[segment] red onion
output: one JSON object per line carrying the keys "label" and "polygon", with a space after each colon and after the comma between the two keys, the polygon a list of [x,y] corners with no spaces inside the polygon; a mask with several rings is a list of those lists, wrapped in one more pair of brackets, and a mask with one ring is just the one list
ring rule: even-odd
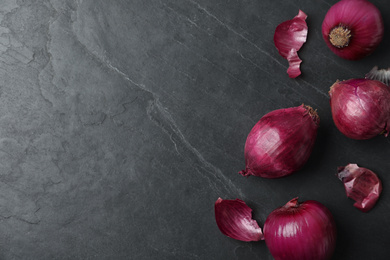
{"label": "red onion", "polygon": [[221,232],[225,235],[234,239],[242,241],[256,241],[263,240],[263,235],[261,229],[258,225],[256,221],[252,219],[252,209],[247,206],[243,201],[239,199],[233,200],[224,200],[219,197],[215,204],[215,216],[217,224]]}
{"label": "red onion", "polygon": [[336,126],[344,135],[350,138],[359,140],[372,138],[382,133],[387,137],[390,125],[390,89],[386,85],[379,81],[363,79],[351,79],[346,81],[338,81],[333,84],[329,92],[330,98],[330,103],[333,119]]}
{"label": "red onion", "polygon": [[348,164],[347,166],[338,168],[338,177],[344,184],[347,196],[355,201],[354,206],[363,212],[367,212],[372,209],[375,205],[381,193],[382,189],[382,185],[380,180],[375,173],[368,169],[360,167],[356,164]]}
{"label": "red onion", "polygon": [[288,60],[289,66],[287,72],[290,78],[295,78],[301,74],[300,67],[300,63],[303,61],[299,58],[297,53],[302,46],[306,41],[308,29],[305,19],[307,18],[307,15],[302,11],[300,9],[298,15],[291,20],[286,21],[278,25],[275,31],[274,38],[275,47],[277,48],[281,56]]}
{"label": "red onion", "polygon": [[331,7],[326,15],[322,25],[322,34],[325,41],[329,48],[337,55],[345,59],[354,60],[360,59],[372,53],[382,40],[384,31],[384,27],[382,17],[379,10],[371,3],[365,0],[342,0]]}
{"label": "red onion", "polygon": [[285,205],[275,210],[268,216],[264,225],[264,237],[266,244],[275,260],[321,260],[330,259],[334,252],[336,240],[336,226],[331,213],[325,206],[318,202],[313,200],[306,201],[302,203],[298,203],[298,199],[294,198]]}
{"label": "red onion", "polygon": [[253,175],[268,178],[277,178],[289,175],[301,168],[309,158],[314,145],[319,123],[319,117],[316,112],[309,106],[301,105],[301,106],[284,109],[275,110],[263,116],[252,129],[247,138],[245,146],[245,153],[246,169],[240,172],[243,176],[248,176]]}

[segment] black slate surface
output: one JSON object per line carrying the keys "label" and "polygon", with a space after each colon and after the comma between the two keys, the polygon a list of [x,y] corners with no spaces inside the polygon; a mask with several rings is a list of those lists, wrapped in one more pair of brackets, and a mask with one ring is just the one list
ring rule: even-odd
{"label": "black slate surface", "polygon": [[[390,6],[386,0],[372,1],[382,12],[386,28],[384,40],[374,54],[360,61],[348,61],[338,58],[326,46],[321,37],[321,23],[327,11],[336,1],[204,0],[114,0],[2,0],[0,7],[0,259],[273,259],[263,242],[247,243],[234,240],[221,234],[214,220],[214,202],[220,197],[227,199],[241,198],[254,209],[254,218],[262,225],[271,211],[297,196],[302,200],[316,199],[329,208],[336,220],[338,229],[337,249],[333,259],[388,259],[390,235],[389,140],[382,136],[364,142],[347,139],[335,127],[331,118],[328,94],[329,87],[337,80],[361,77],[375,65],[390,67]],[[244,146],[247,135],[254,124],[266,113],[279,108],[297,106],[303,103],[314,106],[322,119],[314,152],[304,168],[292,176],[275,180],[240,176],[237,172],[244,168]],[[376,207],[369,214],[358,211],[346,197],[342,184],[335,175],[337,167],[352,162],[371,169],[383,180],[383,194]],[[299,54],[302,59],[302,76],[291,80],[286,73],[287,63],[278,53],[273,43],[274,30],[278,24],[294,17],[300,8],[308,14],[309,37]]]}

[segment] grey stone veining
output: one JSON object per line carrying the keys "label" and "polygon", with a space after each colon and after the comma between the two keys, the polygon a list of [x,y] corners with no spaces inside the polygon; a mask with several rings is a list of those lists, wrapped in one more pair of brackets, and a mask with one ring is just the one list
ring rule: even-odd
{"label": "grey stone veining", "polygon": [[[390,55],[384,46],[361,63],[352,63],[335,58],[322,42],[320,28],[323,16],[334,1],[320,1],[315,6],[309,1],[288,2],[272,1],[135,0],[130,1],[56,0],[2,0],[0,9],[0,259],[272,259],[264,243],[246,243],[235,241],[222,235],[215,224],[213,206],[217,198],[245,200],[254,210],[255,217],[262,226],[269,212],[295,196],[322,201],[333,212],[340,227],[339,243],[335,259],[368,259],[374,245],[379,257],[386,256],[385,242],[390,239],[387,228],[381,229],[377,221],[388,227],[389,220],[383,217],[389,205],[386,190],[376,209],[368,216],[355,211],[334,174],[336,167],[353,161],[378,171],[386,187],[390,180],[385,176],[388,169],[385,158],[389,143],[379,138],[361,144],[347,140],[334,128],[328,109],[327,90],[335,80],[361,75]],[[316,148],[308,165],[297,174],[281,180],[267,180],[253,177],[245,178],[237,174],[244,166],[243,149],[247,133],[263,114],[282,107],[296,106],[304,102],[318,109],[322,121]],[[299,8],[308,13],[309,37],[301,53],[303,77],[291,81],[286,74],[287,62],[278,55],[272,39],[276,25],[295,16]],[[386,2],[377,0],[383,13],[390,12]],[[360,226],[363,221],[371,225]]]}

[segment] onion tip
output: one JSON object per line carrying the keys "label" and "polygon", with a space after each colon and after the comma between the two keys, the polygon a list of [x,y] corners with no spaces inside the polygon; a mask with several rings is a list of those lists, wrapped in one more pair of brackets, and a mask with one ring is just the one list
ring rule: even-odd
{"label": "onion tip", "polygon": [[249,171],[251,170],[246,169],[244,170],[242,170],[238,173],[241,175],[245,177],[250,177],[248,176],[254,175]]}
{"label": "onion tip", "polygon": [[283,206],[283,207],[288,208],[298,207],[299,206],[298,197],[296,197],[292,199]]}
{"label": "onion tip", "polygon": [[319,126],[320,120],[320,118],[317,112],[317,110],[312,108],[311,106],[302,104],[302,108],[303,106],[307,111],[308,113],[312,118],[314,122],[317,126]]}

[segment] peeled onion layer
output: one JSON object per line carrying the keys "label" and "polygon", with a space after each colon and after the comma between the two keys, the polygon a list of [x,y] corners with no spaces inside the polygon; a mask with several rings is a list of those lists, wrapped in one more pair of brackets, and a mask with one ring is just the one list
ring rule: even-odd
{"label": "peeled onion layer", "polygon": [[360,167],[356,164],[348,164],[347,166],[338,168],[338,172],[337,177],[343,182],[347,196],[355,201],[354,206],[363,212],[367,212],[372,209],[375,205],[380,196],[382,189],[382,185],[380,180],[376,174],[370,170],[366,168]]}
{"label": "peeled onion layer", "polygon": [[249,242],[250,241],[256,241],[263,240],[263,234],[261,229],[256,221],[252,219],[252,209],[245,204],[245,202],[239,199],[233,200],[224,200],[219,197],[215,204],[215,216],[217,225],[222,233],[227,236],[237,240]]}
{"label": "peeled onion layer", "polygon": [[366,0],[341,0],[332,6],[327,13],[322,24],[322,32],[323,38],[332,52],[342,58],[350,60],[358,60],[370,54],[375,50],[382,40],[384,32],[384,26],[382,17],[380,12],[376,6]]}
{"label": "peeled onion layer", "polygon": [[360,79],[352,79],[344,81],[338,81],[333,84],[329,92],[330,98],[330,104],[334,123],[341,133],[350,138],[358,140],[370,139],[380,134],[388,135],[390,126],[390,88],[381,82],[376,80]]}
{"label": "peeled onion layer", "polygon": [[290,78],[294,78],[298,77],[301,73],[300,69],[300,65],[302,61],[299,57],[297,53],[306,41],[307,37],[308,29],[306,22],[307,15],[303,11],[299,10],[299,14],[292,19],[279,24],[276,28],[274,36],[274,40],[275,46],[278,50],[280,55],[284,58],[288,60],[289,66],[287,72]]}
{"label": "peeled onion layer", "polygon": [[279,178],[289,175],[298,170],[306,163],[312,151],[316,138],[319,121],[319,117],[315,110],[309,106],[301,105],[301,106],[275,110],[270,112],[262,117],[255,125],[250,132],[245,143],[245,156],[246,168],[238,173],[244,176],[248,176],[252,175],[267,178]]}
{"label": "peeled onion layer", "polygon": [[337,232],[335,223],[331,212],[322,204],[314,200],[310,200],[300,203],[298,202],[298,198],[294,198],[281,207],[274,210],[267,218],[263,229],[265,242],[275,260],[326,260],[331,258],[335,248]]}

